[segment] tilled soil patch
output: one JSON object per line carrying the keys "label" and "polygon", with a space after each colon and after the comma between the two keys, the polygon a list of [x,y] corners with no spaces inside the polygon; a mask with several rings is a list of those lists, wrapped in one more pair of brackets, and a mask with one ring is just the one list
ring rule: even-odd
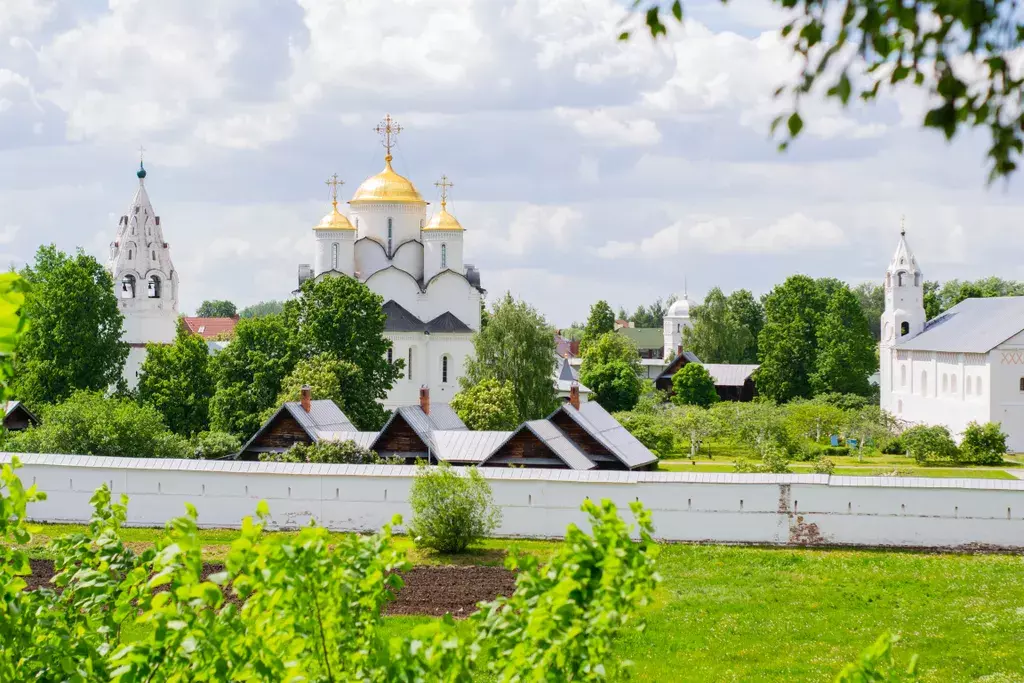
{"label": "tilled soil patch", "polygon": [[[386,613],[390,615],[413,615],[442,616],[448,613],[457,618],[464,618],[475,612],[477,603],[491,600],[500,595],[504,596],[511,595],[515,588],[515,575],[504,567],[486,566],[419,566],[402,574],[404,585],[399,591],[395,600],[387,606]],[[54,574],[54,566],[52,560],[30,560],[32,575],[24,577],[30,590],[50,586],[50,580]],[[223,565],[218,563],[204,563],[202,575],[204,579],[210,575],[223,571]]]}

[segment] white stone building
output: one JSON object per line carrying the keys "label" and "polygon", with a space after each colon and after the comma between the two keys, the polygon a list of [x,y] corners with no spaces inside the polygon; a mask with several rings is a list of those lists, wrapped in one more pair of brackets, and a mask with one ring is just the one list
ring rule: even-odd
{"label": "white stone building", "polygon": [[417,403],[420,386],[428,386],[433,401],[446,404],[457,392],[466,360],[473,352],[472,334],[480,329],[482,290],[478,270],[463,261],[463,227],[447,210],[447,177],[436,183],[441,189],[441,207],[428,218],[427,203],[410,180],[392,170],[391,144],[400,127],[388,116],[377,131],[383,133],[387,150],[384,170],[362,182],[350,201],[348,217],[337,210],[337,177],[328,182],[335,188],[333,208],[314,229],[316,241],[314,266],[299,265],[299,284],[309,278],[342,275],[357,278],[382,297],[387,318],[385,336],[393,342],[392,360],[405,360],[405,375],[397,380],[383,404],[387,408]]}
{"label": "white stone building", "polygon": [[692,327],[692,323],[690,319],[690,309],[697,304],[689,299],[687,294],[684,290],[684,294],[669,307],[663,319],[664,347],[664,355],[666,360],[678,354],[682,344],[682,334],[684,329]]}
{"label": "white stone building", "polygon": [[923,301],[923,274],[905,239],[905,232],[901,237],[885,277],[885,308],[881,320],[880,367],[881,408],[910,423],[946,425],[957,439],[969,422],[999,422],[1007,436],[1011,451],[1024,451],[1024,297],[973,298],[963,301],[927,323]]}
{"label": "white stone building", "polygon": [[146,171],[141,161],[137,175],[140,184],[126,214],[120,217],[115,240],[111,242],[107,269],[112,275],[120,309],[124,317],[124,334],[122,339],[130,345],[130,351],[122,374],[129,387],[134,389],[138,380],[138,370],[146,357],[146,343],[174,343],[178,322],[178,276],[171,260],[169,246],[164,237],[159,217],[155,214],[145,186]]}

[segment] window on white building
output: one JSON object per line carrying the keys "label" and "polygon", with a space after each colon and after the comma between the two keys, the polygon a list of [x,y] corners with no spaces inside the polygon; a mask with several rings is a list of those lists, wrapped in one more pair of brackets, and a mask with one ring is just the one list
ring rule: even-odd
{"label": "window on white building", "polygon": [[922,371],[921,375],[921,379],[920,386],[922,395],[927,395],[927,371]]}
{"label": "window on white building", "polygon": [[1024,392],[1024,377],[1021,377],[1019,383],[1019,388],[1021,392]]}
{"label": "window on white building", "polygon": [[950,389],[952,393],[956,394],[957,392],[957,376],[955,375],[951,375],[951,384]]}
{"label": "window on white building", "polygon": [[441,268],[443,269],[447,268],[447,251],[446,244],[441,244]]}
{"label": "window on white building", "polygon": [[338,269],[339,252],[339,243],[333,243],[331,249],[331,267],[334,271]]}
{"label": "window on white building", "polygon": [[907,335],[909,332],[909,322],[905,321],[900,324],[900,332],[901,336]]}
{"label": "window on white building", "polygon": [[389,217],[387,220],[387,249],[389,256],[392,252],[393,234],[393,220]]}
{"label": "window on white building", "polygon": [[448,383],[448,373],[449,359],[448,355],[443,355],[441,360],[442,360],[441,366],[442,383]]}
{"label": "window on white building", "polygon": [[906,387],[907,383],[907,368],[904,364],[900,369],[901,370],[900,374],[901,378],[901,387]]}
{"label": "window on white building", "polygon": [[903,404],[902,400],[898,400],[897,405],[897,413],[900,414],[903,412]]}
{"label": "window on white building", "polygon": [[148,298],[160,298],[161,294],[161,282],[159,276],[153,275],[149,278],[148,285]]}
{"label": "window on white building", "polygon": [[121,284],[121,299],[131,299],[135,297],[135,292],[136,280],[134,276],[130,274],[126,274],[122,279]]}
{"label": "window on white building", "polygon": [[411,346],[408,350],[407,366],[407,370],[406,374],[408,379],[411,381],[413,377],[412,371],[413,365],[413,350]]}
{"label": "window on white building", "polygon": [[971,393],[972,385],[971,377],[967,376],[965,379],[965,392],[968,396]]}
{"label": "window on white building", "polygon": [[949,393],[949,377],[947,373],[943,373],[942,380],[942,393]]}
{"label": "window on white building", "polygon": [[981,396],[982,394],[982,378],[978,377],[980,378],[976,378],[976,395]]}
{"label": "window on white building", "polygon": [[156,259],[155,249],[154,251],[151,251],[151,259],[155,261]]}
{"label": "window on white building", "polygon": [[904,283],[904,276],[907,274],[903,272],[899,272],[897,275],[897,286],[903,287]]}

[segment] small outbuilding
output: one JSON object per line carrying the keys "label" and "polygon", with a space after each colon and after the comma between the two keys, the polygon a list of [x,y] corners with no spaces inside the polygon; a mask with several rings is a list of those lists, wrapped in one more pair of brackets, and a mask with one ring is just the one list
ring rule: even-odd
{"label": "small outbuilding", "polygon": [[5,405],[5,409],[3,425],[6,430],[13,431],[18,431],[26,429],[30,427],[39,425],[40,421],[36,415],[27,409],[23,403],[19,401],[7,401]]}

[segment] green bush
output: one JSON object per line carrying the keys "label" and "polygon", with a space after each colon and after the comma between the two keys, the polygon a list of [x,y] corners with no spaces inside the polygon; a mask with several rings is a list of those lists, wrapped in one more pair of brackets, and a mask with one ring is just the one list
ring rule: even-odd
{"label": "green bush", "polygon": [[959,451],[948,430],[945,426],[937,425],[931,426],[919,425],[907,429],[901,436],[901,440],[907,451],[919,464],[925,464],[937,461],[957,461],[959,457]]}
{"label": "green bush", "polygon": [[823,445],[810,441],[804,441],[797,449],[793,456],[793,459],[800,462],[811,462],[822,456],[824,449]]}
{"label": "green bush", "polygon": [[734,471],[738,473],[791,473],[788,463],[785,450],[779,447],[771,446],[766,451],[761,461],[741,460],[736,461]]}
{"label": "green bush", "polygon": [[458,553],[487,536],[497,527],[501,519],[501,510],[493,504],[490,486],[476,467],[461,468],[457,471],[445,463],[437,466],[420,465],[411,489],[410,499],[413,515],[409,530],[417,545],[433,549],[442,553]]}
{"label": "green bush", "polygon": [[878,444],[878,448],[881,453],[889,455],[905,455],[907,452],[907,447],[899,436],[882,439]]}
{"label": "green bush", "polygon": [[961,451],[965,460],[970,463],[984,465],[1001,465],[1007,450],[1006,440],[1007,436],[1002,430],[998,423],[991,422],[981,425],[972,421],[968,425],[963,434],[963,440],[961,444]]}
{"label": "green bush", "polygon": [[193,437],[190,441],[193,456],[198,459],[212,459],[236,453],[241,449],[242,444],[240,439],[235,435],[226,432],[212,431],[203,431]]}
{"label": "green bush", "polygon": [[822,455],[841,457],[850,455],[850,446],[827,446],[822,449]]}
{"label": "green bush", "polygon": [[634,411],[616,412],[613,416],[637,439],[657,456],[662,458],[667,457],[675,451],[676,441],[676,433],[664,413],[642,413]]}
{"label": "green bush", "polygon": [[834,473],[835,466],[834,462],[830,459],[828,457],[820,456],[812,463],[812,472],[816,474],[826,474],[830,475]]}
{"label": "green bush", "polygon": [[384,464],[386,461],[378,457],[376,452],[360,446],[353,441],[322,441],[310,444],[296,443],[283,453],[260,453],[260,461],[266,461],[304,463],[359,464]]}
{"label": "green bush", "polygon": [[673,392],[672,401],[678,405],[695,405],[703,407],[708,407],[719,401],[714,380],[704,366],[698,363],[688,363],[672,377]]}

